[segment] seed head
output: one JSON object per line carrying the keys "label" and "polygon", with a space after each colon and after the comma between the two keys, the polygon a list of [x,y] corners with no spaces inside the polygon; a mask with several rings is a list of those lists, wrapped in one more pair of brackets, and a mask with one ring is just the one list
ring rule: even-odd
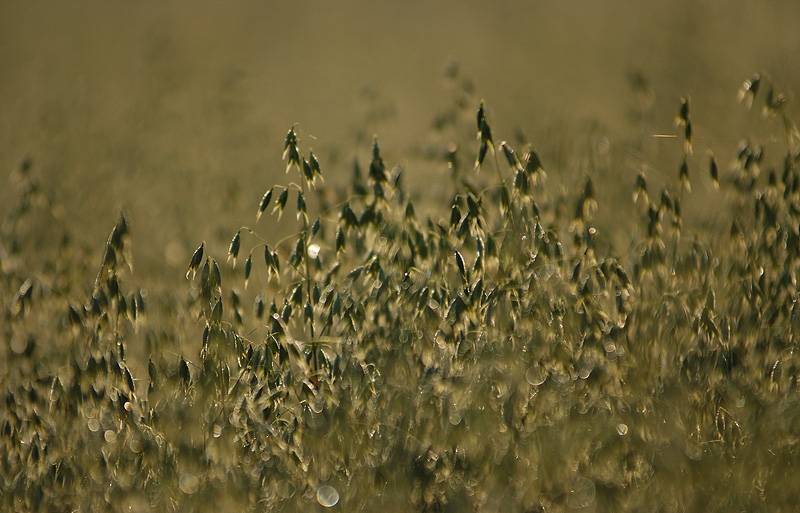
{"label": "seed head", "polygon": [[197,270],[203,258],[204,245],[204,241],[195,251],[192,257],[186,274],[186,278],[189,279],[190,273],[194,279]]}

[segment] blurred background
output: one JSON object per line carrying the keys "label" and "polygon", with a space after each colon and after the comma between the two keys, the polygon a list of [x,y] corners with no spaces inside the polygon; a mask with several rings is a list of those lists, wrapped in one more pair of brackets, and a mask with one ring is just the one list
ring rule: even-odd
{"label": "blurred background", "polygon": [[[286,130],[296,125],[304,149],[312,148],[320,159],[327,184],[347,186],[354,157],[366,158],[373,133],[379,135],[387,162],[408,169],[412,194],[423,196],[437,180],[446,180],[447,171],[436,151],[446,147],[448,136],[437,129],[453,105],[460,105],[469,131],[479,99],[485,99],[497,142],[521,133],[536,146],[550,174],[591,172],[592,159],[571,161],[562,155],[584,148],[589,156],[612,154],[604,185],[631,190],[637,170],[646,166],[651,182],[676,180],[681,153],[681,139],[653,138],[657,134],[678,134],[674,121],[681,96],[689,96],[695,131],[694,170],[711,150],[725,163],[758,115],[738,105],[736,94],[743,81],[759,71],[789,96],[789,116],[797,119],[796,93],[800,80],[799,2],[763,0],[639,2],[542,2],[525,0],[368,2],[359,0],[274,2],[267,1],[215,2],[197,0],[168,2],[81,2],[9,1],[0,3],[0,169],[4,173],[0,199],[6,205],[14,193],[10,172],[28,156],[48,193],[58,200],[55,222],[68,224],[97,269],[104,241],[123,207],[131,214],[136,281],[158,280],[165,288],[180,283],[192,251],[204,240],[220,260],[233,233],[242,225],[253,226],[260,196],[274,183],[289,183],[281,157]],[[268,216],[259,221],[258,231],[268,237],[276,221]]]}

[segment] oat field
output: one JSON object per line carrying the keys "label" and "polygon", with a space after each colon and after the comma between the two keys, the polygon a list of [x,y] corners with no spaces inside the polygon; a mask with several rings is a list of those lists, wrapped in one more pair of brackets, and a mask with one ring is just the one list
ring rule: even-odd
{"label": "oat field", "polygon": [[[190,17],[181,5],[150,10],[62,7],[51,12],[36,4],[0,6],[0,61],[16,72],[1,79],[0,161],[8,170],[0,210],[0,506],[5,511],[434,511],[593,512],[794,511],[800,498],[800,368],[796,336],[800,334],[800,142],[797,76],[785,58],[798,50],[780,3],[732,2],[729,9],[684,3],[646,15],[618,2],[587,12],[506,2],[504,7],[553,21],[522,42],[553,43],[549,76],[524,67],[528,53],[513,46],[523,27],[503,9],[480,17],[469,1],[460,10],[432,7],[423,26],[443,32],[409,45],[435,44],[426,62],[377,61],[379,21],[393,37],[416,26],[414,17],[393,7],[364,12],[370,27],[326,47],[322,43],[365,5],[351,0],[336,8],[252,3],[233,12],[205,2]],[[316,38],[253,29],[304,16]],[[85,60],[44,39],[22,38],[36,27],[93,56]],[[261,73],[283,69],[286,77],[257,101]],[[277,57],[266,48],[279,42],[287,58],[255,72],[245,65]],[[575,61],[567,37],[586,50],[604,33],[590,61]],[[654,32],[666,40],[625,49],[626,40]],[[733,40],[726,33],[746,28],[763,37]],[[564,62],[595,78],[576,84]],[[335,51],[350,53],[354,61],[331,68]],[[395,78],[353,78],[362,67]],[[620,51],[620,63],[601,59],[609,50]],[[696,27],[724,15],[725,23]],[[214,46],[229,36],[231,48]]]}

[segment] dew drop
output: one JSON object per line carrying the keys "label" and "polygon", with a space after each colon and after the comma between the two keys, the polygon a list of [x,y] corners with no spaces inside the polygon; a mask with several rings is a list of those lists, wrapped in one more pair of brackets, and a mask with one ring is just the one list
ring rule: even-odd
{"label": "dew drop", "polygon": [[194,494],[199,490],[200,482],[198,478],[194,475],[190,473],[185,473],[180,476],[179,481],[179,487],[182,492],[188,495]]}
{"label": "dew drop", "polygon": [[135,438],[130,441],[129,446],[130,450],[134,453],[138,454],[139,453],[144,449],[144,444],[137,438]]}
{"label": "dew drop", "polygon": [[313,413],[318,414],[322,412],[324,408],[325,403],[325,399],[323,395],[319,393],[319,395],[309,402],[309,407]]}
{"label": "dew drop", "polygon": [[338,503],[339,499],[339,494],[336,489],[329,485],[326,485],[319,487],[316,494],[317,500],[322,506],[327,507],[333,507]]}
{"label": "dew drop", "polygon": [[621,436],[625,436],[628,432],[628,426],[624,423],[619,423],[616,427],[616,429],[617,433]]}
{"label": "dew drop", "polygon": [[539,364],[535,364],[527,369],[526,374],[526,380],[530,385],[537,386],[542,385],[546,381],[547,377],[547,373]]}
{"label": "dew drop", "polygon": [[115,432],[112,430],[106,430],[104,434],[104,438],[108,443],[112,443],[116,440],[117,436]]}
{"label": "dew drop", "polygon": [[595,484],[589,479],[582,477],[577,477],[572,483],[568,492],[566,502],[568,507],[573,508],[584,508],[588,506],[594,501],[596,493]]}
{"label": "dew drop", "polygon": [[317,244],[312,244],[308,246],[308,256],[312,259],[316,259],[319,254],[321,247]]}
{"label": "dew drop", "polygon": [[100,427],[100,424],[98,420],[94,418],[90,418],[88,422],[88,426],[91,431],[94,432],[98,431]]}

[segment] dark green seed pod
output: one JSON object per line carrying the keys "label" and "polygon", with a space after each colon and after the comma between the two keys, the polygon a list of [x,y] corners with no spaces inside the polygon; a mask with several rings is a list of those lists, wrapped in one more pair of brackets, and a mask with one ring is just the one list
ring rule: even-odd
{"label": "dark green seed pod", "polygon": [[278,210],[279,220],[282,215],[288,200],[288,193],[289,193],[288,189],[284,189],[279,196],[273,209],[273,213]]}
{"label": "dark green seed pod", "polygon": [[262,296],[258,295],[254,301],[254,312],[257,318],[260,319],[264,316],[265,307]]}
{"label": "dark green seed pod", "polygon": [[309,157],[309,163],[311,168],[313,172],[314,178],[319,175],[321,179],[322,176],[319,162],[313,152],[311,150]]}
{"label": "dark green seed pod", "polygon": [[460,252],[456,251],[455,254],[456,263],[460,273],[460,275],[464,283],[468,283],[468,278],[467,271],[464,259]]}
{"label": "dark green seed pod", "polygon": [[454,203],[451,210],[450,223],[450,227],[456,227],[459,223],[461,219],[461,213],[457,204]]}
{"label": "dark green seed pod", "polygon": [[506,141],[501,141],[501,148],[512,170],[523,171],[523,168],[514,150],[508,145]]}
{"label": "dark green seed pod", "polygon": [[182,383],[184,387],[189,387],[191,380],[191,376],[187,361],[182,357],[179,366],[179,375],[181,379]]}
{"label": "dark green seed pod", "polygon": [[301,283],[296,286],[293,290],[290,297],[289,301],[293,304],[298,305],[300,304],[303,298],[303,284]]}
{"label": "dark green seed pod", "polygon": [[247,287],[252,268],[252,256],[253,255],[249,254],[247,259],[245,262],[244,272],[245,280],[245,290]]}
{"label": "dark green seed pod", "polygon": [[681,190],[685,189],[687,192],[691,192],[691,187],[689,179],[689,175],[688,164],[685,157],[680,167],[679,176],[679,189]]}
{"label": "dark green seed pod", "polygon": [[709,171],[712,181],[714,188],[717,189],[719,188],[719,173],[717,164],[712,153],[709,160]]}
{"label": "dark green seed pod", "polygon": [[240,248],[240,232],[237,232],[232,239],[229,247],[228,254],[228,261],[233,260],[233,266],[235,269],[236,261]]}
{"label": "dark green seed pod", "polygon": [[210,319],[210,324],[214,325],[220,323],[222,319],[223,311],[223,307],[222,300],[217,300],[217,301],[212,311]]}
{"label": "dark green seed pod", "polygon": [[346,245],[346,241],[343,229],[340,227],[337,232],[336,239],[336,251],[337,253],[344,250]]}
{"label": "dark green seed pod", "polygon": [[307,217],[305,200],[302,192],[298,192],[297,201],[297,212],[296,216],[299,221],[300,216]]}
{"label": "dark green seed pod", "polygon": [[305,159],[303,159],[302,164],[302,169],[303,175],[309,188],[313,187],[314,179],[314,173],[309,162]]}
{"label": "dark green seed pod", "polygon": [[481,167],[485,159],[488,149],[488,144],[484,141],[482,141],[479,150],[475,165],[476,170],[480,170]]}
{"label": "dark green seed pod", "polygon": [[264,195],[262,198],[257,215],[257,222],[263,213],[269,205],[272,197],[273,192],[273,188],[270,188]]}

